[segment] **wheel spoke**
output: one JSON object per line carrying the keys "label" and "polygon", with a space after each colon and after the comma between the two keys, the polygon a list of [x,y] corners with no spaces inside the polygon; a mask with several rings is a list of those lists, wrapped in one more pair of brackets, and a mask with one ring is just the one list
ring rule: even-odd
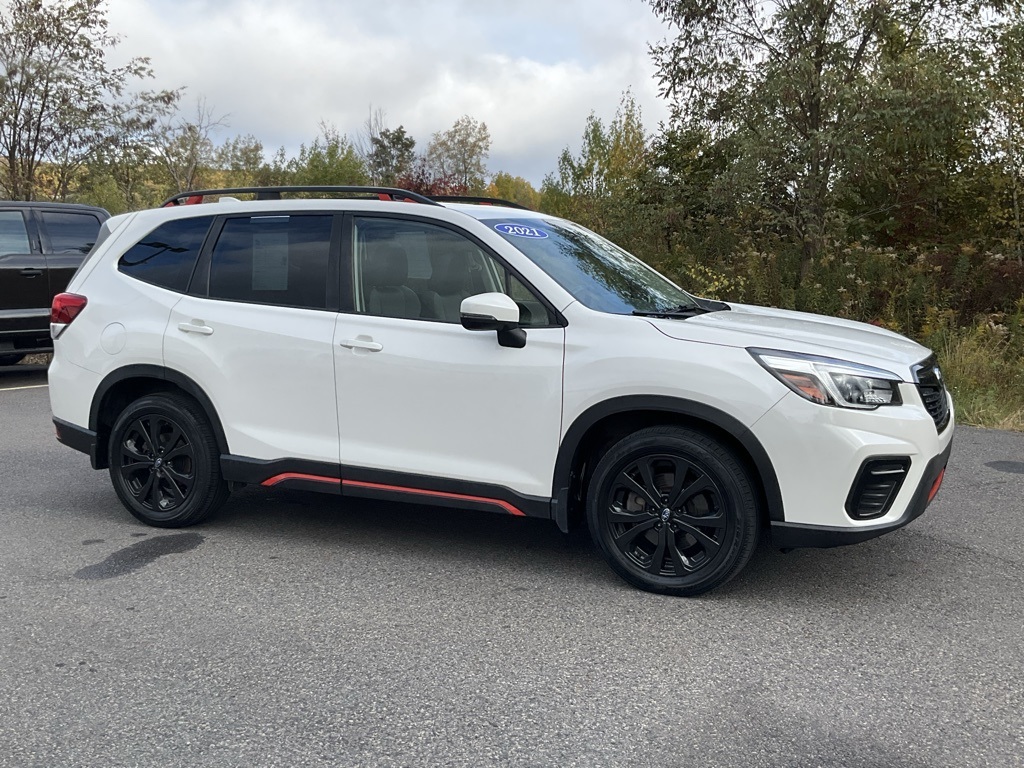
{"label": "wheel spoke", "polygon": [[175,486],[180,492],[183,498],[189,491],[194,480],[194,476],[190,474],[185,474],[178,471],[170,465],[164,465],[164,472],[171,484]]}
{"label": "wheel spoke", "polygon": [[172,423],[171,426],[173,430],[170,436],[161,448],[160,447],[161,454],[165,459],[168,458],[179,441],[183,440],[183,435],[178,426]]}
{"label": "wheel spoke", "polygon": [[154,458],[156,454],[155,444],[150,436],[147,428],[140,417],[133,424],[129,434],[137,434],[142,440],[146,449],[148,449],[150,458]]}
{"label": "wheel spoke", "polygon": [[152,416],[148,418],[148,425],[147,438],[154,457],[158,455],[160,445],[159,441],[160,421],[157,417]]}
{"label": "wheel spoke", "polygon": [[170,489],[170,495],[172,498],[175,506],[183,501],[185,497],[185,495],[173,477],[169,473],[165,473],[166,486]]}
{"label": "wheel spoke", "polygon": [[675,510],[683,508],[694,498],[702,493],[716,490],[715,486],[711,479],[706,475],[702,475],[687,487],[675,490],[670,498],[669,507]]}
{"label": "wheel spoke", "polygon": [[638,463],[639,468],[644,481],[644,485],[647,492],[647,497],[652,500],[653,505],[658,508],[662,507],[661,494],[653,477],[652,457],[646,457]]}
{"label": "wheel spoke", "polygon": [[647,571],[654,574],[660,574],[668,544],[669,530],[667,525],[662,525],[658,531],[658,542],[655,551],[651,557],[651,561],[646,568]]}
{"label": "wheel spoke", "polygon": [[651,519],[651,514],[645,511],[635,512],[627,512],[617,505],[613,505],[609,508],[608,517],[609,522],[623,524],[633,524],[643,522]]}
{"label": "wheel spoke", "polygon": [[184,442],[174,449],[164,453],[163,457],[166,462],[181,456],[187,456],[192,457],[192,447],[188,442]]}
{"label": "wheel spoke", "polygon": [[619,535],[614,537],[615,544],[623,553],[628,554],[634,542],[639,536],[652,528],[656,524],[657,520],[653,518],[649,519],[636,525]]}
{"label": "wheel spoke", "polygon": [[714,556],[721,547],[721,543],[691,524],[677,519],[675,520],[680,529],[693,536],[704,549],[709,557]]}
{"label": "wheel spoke", "polygon": [[727,523],[725,515],[719,511],[717,514],[706,516],[697,516],[684,513],[676,513],[672,518],[681,525],[705,528],[711,528],[720,529],[725,528]]}
{"label": "wheel spoke", "polygon": [[138,451],[127,441],[122,446],[122,457],[129,459],[136,463],[151,463],[152,459]]}
{"label": "wheel spoke", "polygon": [[678,542],[674,534],[669,539],[668,550],[675,574],[682,575],[693,572],[696,568],[687,556],[683,554],[678,545]]}
{"label": "wheel spoke", "polygon": [[148,501],[152,488],[155,483],[155,473],[151,471],[139,491],[133,493],[142,503],[146,503]]}
{"label": "wheel spoke", "polygon": [[642,485],[624,471],[618,477],[617,482],[621,485],[641,496],[652,508],[657,509],[660,507],[659,500],[651,496],[650,492]]}

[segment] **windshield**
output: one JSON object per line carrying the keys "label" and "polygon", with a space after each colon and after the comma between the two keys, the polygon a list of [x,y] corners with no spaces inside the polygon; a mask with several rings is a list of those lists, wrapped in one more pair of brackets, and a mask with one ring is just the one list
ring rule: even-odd
{"label": "windshield", "polygon": [[589,230],[564,220],[515,218],[481,220],[528,257],[581,303],[592,309],[615,314],[648,313],[683,307],[694,307],[698,302],[634,256]]}

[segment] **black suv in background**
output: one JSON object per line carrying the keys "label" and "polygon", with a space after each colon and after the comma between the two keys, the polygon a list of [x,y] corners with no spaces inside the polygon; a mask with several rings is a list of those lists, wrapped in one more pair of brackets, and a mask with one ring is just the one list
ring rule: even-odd
{"label": "black suv in background", "polygon": [[110,216],[103,208],[74,204],[0,201],[0,366],[16,364],[27,354],[51,351],[52,345],[49,330],[50,307],[53,296],[64,291],[71,277],[96,241],[101,226]]}

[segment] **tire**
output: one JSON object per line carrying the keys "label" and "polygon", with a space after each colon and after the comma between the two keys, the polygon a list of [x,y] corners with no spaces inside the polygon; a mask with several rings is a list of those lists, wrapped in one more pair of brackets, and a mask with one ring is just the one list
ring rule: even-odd
{"label": "tire", "polygon": [[598,462],[588,487],[586,509],[590,533],[613,570],[630,584],[650,592],[678,596],[697,596],[724,584],[743,569],[755,549],[760,529],[755,492],[745,470],[731,451],[704,433],[679,427],[661,426],[643,429],[616,442]]}
{"label": "tire", "polygon": [[21,354],[5,354],[0,356],[0,367],[5,366],[13,366],[20,362],[26,355]]}
{"label": "tire", "polygon": [[184,527],[200,522],[221,507],[229,495],[228,485],[221,477],[217,441],[205,415],[198,405],[188,397],[173,393],[160,393],[140,398],[125,408],[115,421],[109,444],[109,471],[114,489],[122,503],[132,515],[148,525],[164,528]]}

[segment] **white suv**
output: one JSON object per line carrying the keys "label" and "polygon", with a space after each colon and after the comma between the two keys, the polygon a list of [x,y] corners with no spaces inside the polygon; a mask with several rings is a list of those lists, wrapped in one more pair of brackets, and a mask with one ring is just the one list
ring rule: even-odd
{"label": "white suv", "polygon": [[[132,514],[152,526],[175,527],[197,523],[223,504],[232,488],[248,483],[553,519],[563,531],[583,518],[613,570],[646,591],[695,595],[725,583],[745,566],[762,530],[782,549],[855,543],[897,529],[921,514],[939,489],[955,429],[951,402],[930,350],[887,330],[841,319],[713,301],[692,296],[605,239],[571,222],[505,204],[440,203],[402,190],[340,188],[208,190],[173,197],[168,207],[117,216],[105,224],[99,242],[52,309],[55,356],[48,375],[57,439],[90,455],[93,468],[108,468],[117,495]],[[298,191],[320,193],[321,199],[282,199]],[[215,196],[216,203],[180,205]],[[226,195],[256,194],[250,202]]]}

